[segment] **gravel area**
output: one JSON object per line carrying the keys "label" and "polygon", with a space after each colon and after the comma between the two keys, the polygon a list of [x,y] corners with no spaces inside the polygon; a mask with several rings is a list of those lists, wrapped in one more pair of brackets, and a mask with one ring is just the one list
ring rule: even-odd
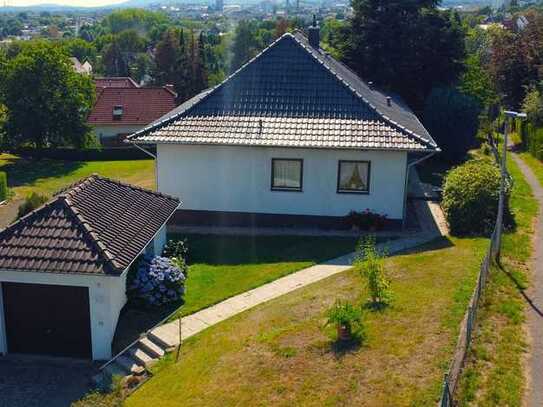
{"label": "gravel area", "polygon": [[67,407],[87,393],[91,388],[91,376],[96,373],[96,367],[90,362],[61,359],[54,359],[18,357],[0,357],[0,407],[32,407],[36,406],[59,407]]}

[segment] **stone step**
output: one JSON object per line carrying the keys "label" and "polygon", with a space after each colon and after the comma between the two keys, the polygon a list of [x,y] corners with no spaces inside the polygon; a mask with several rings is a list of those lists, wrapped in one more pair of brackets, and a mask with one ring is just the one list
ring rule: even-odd
{"label": "stone step", "polygon": [[172,349],[179,345],[179,329],[178,320],[171,323],[163,325],[154,329],[148,333],[148,338],[162,348],[168,350]]}
{"label": "stone step", "polygon": [[136,346],[130,349],[127,353],[130,357],[140,364],[146,367],[150,367],[153,363],[157,361],[158,360],[154,357],[150,355],[143,349],[136,345]]}
{"label": "stone step", "polygon": [[132,358],[128,356],[122,356],[118,357],[115,362],[117,364],[121,367],[123,368],[126,373],[131,374],[139,375],[144,373],[145,372],[145,368],[139,364]]}
{"label": "stone step", "polygon": [[163,348],[158,345],[148,338],[144,336],[138,343],[139,347],[143,350],[148,354],[156,358],[160,358],[164,356],[165,352]]}

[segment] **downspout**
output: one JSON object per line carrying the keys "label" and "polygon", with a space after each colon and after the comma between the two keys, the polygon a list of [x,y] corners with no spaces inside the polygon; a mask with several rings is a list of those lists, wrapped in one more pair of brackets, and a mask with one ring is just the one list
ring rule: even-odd
{"label": "downspout", "polygon": [[407,206],[408,189],[409,181],[409,176],[411,168],[420,163],[428,159],[436,154],[442,150],[437,149],[437,150],[432,152],[427,155],[422,157],[419,159],[407,164],[406,177],[405,181],[404,194],[403,212],[402,223],[402,229],[404,230],[406,226]]}
{"label": "downspout", "polygon": [[157,192],[158,190],[158,170],[157,165],[158,167],[157,160],[157,156],[149,151],[140,146],[136,143],[132,141],[129,143],[154,159],[155,182],[155,187]]}

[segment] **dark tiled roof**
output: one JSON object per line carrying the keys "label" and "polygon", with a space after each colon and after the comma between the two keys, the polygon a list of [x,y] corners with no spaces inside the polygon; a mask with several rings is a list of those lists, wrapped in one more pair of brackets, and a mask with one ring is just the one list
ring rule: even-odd
{"label": "dark tiled roof", "polygon": [[[97,99],[92,111],[87,121],[91,125],[148,125],[176,107],[175,98],[175,93],[165,87],[161,88],[128,88],[106,87],[97,91]],[[114,119],[113,112],[115,106],[122,106],[123,110],[122,116],[118,119]]]}
{"label": "dark tiled roof", "polygon": [[121,274],[144,248],[175,211],[179,204],[178,199],[119,182],[93,175],[85,179],[57,195],[49,202],[0,232],[0,270],[36,271],[66,273]]}
{"label": "dark tiled roof", "polygon": [[95,86],[98,88],[106,88],[110,87],[117,88],[138,88],[139,86],[132,78],[128,77],[101,77],[95,79]]}
{"label": "dark tiled roof", "polygon": [[370,87],[345,66],[322,51],[312,48],[301,33],[284,35],[251,61],[218,86],[201,94],[190,100],[147,128],[129,137],[132,142],[151,143],[218,144],[335,148],[420,150],[437,149],[436,144],[417,118],[399,98],[393,96],[391,106],[387,104],[387,95]]}

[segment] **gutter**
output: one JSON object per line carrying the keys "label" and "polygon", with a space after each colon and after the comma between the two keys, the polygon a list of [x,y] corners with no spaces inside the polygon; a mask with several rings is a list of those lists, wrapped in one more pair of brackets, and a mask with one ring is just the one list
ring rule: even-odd
{"label": "gutter", "polygon": [[408,188],[409,182],[409,178],[410,170],[416,165],[430,158],[442,150],[438,149],[412,162],[407,164],[404,192],[403,214],[402,221],[402,229],[405,229],[406,225],[407,205]]}

